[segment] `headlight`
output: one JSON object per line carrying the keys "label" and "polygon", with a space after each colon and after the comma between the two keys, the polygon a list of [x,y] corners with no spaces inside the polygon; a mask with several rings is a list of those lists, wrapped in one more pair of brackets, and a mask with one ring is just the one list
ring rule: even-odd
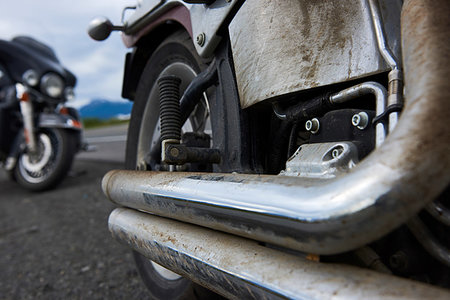
{"label": "headlight", "polygon": [[23,82],[30,86],[36,86],[39,82],[39,77],[36,71],[32,69],[28,69],[22,76]]}
{"label": "headlight", "polygon": [[74,89],[71,87],[67,87],[64,92],[65,93],[65,97],[67,101],[70,101],[74,99],[75,97]]}
{"label": "headlight", "polygon": [[56,74],[52,73],[47,73],[49,74],[44,75],[41,80],[41,90],[51,97],[56,98],[61,96],[63,92],[64,88],[64,83],[60,76]]}

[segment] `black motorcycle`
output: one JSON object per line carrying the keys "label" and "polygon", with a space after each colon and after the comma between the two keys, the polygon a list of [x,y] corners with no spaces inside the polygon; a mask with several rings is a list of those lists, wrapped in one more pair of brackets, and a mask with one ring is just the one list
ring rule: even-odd
{"label": "black motorcycle", "polygon": [[0,40],[0,162],[12,178],[25,188],[35,191],[40,191],[52,188],[62,181],[70,169],[75,154],[82,146],[82,126],[77,110],[67,107],[63,104],[74,97],[73,89],[76,83],[76,77],[61,65],[53,50],[48,46],[32,38],[23,36],[14,38],[10,41]]}

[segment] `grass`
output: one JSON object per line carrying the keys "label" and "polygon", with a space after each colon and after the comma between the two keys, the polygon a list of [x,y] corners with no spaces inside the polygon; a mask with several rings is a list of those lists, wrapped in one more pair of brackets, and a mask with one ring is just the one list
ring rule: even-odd
{"label": "grass", "polygon": [[85,129],[89,129],[103,127],[114,125],[125,124],[129,123],[129,120],[112,119],[104,120],[96,118],[83,118],[82,121]]}

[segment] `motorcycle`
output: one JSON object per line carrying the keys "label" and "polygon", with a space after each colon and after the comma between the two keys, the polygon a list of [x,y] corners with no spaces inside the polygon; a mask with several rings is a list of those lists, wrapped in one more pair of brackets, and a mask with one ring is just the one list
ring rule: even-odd
{"label": "motorcycle", "polygon": [[32,191],[40,191],[52,188],[62,181],[70,169],[74,156],[83,145],[82,140],[82,126],[79,115],[76,109],[65,106],[65,102],[75,97],[73,89],[76,83],[76,77],[68,70],[63,67],[52,49],[46,45],[30,37],[20,36],[8,41],[0,39],[0,161],[11,178],[19,183],[23,187]]}
{"label": "motorcycle", "polygon": [[132,49],[126,56],[122,96],[134,101],[127,141],[126,170],[112,170],[103,177],[102,185],[105,195],[119,206],[109,215],[109,228],[114,238],[132,248],[139,272],[152,297],[158,299],[211,298],[210,291],[231,299],[328,298],[449,298],[450,276],[449,227],[450,131],[445,121],[450,114],[449,64],[450,2],[442,0],[263,1],[259,0],[161,1],[144,0],[124,9],[122,25],[115,25],[105,17],[93,20],[88,30],[90,37],[103,41],[114,31],[121,31],[124,44]]}

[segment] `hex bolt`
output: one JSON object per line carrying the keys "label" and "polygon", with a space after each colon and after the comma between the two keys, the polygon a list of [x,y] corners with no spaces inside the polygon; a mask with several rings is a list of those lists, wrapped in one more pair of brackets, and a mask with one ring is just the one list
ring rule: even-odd
{"label": "hex bolt", "polygon": [[170,149],[170,154],[174,157],[178,157],[179,155],[179,150],[177,148],[174,148]]}
{"label": "hex bolt", "polygon": [[316,118],[312,118],[314,119],[308,120],[305,124],[305,129],[313,134],[315,134],[319,131],[320,127],[320,123],[318,119]]}
{"label": "hex bolt", "polygon": [[369,122],[369,117],[367,113],[365,112],[361,112],[352,116],[352,125],[358,128],[358,129],[363,130],[368,126]]}
{"label": "hex bolt", "polygon": [[206,38],[206,37],[205,33],[201,33],[197,36],[196,40],[198,45],[202,47],[203,46],[204,46]]}

